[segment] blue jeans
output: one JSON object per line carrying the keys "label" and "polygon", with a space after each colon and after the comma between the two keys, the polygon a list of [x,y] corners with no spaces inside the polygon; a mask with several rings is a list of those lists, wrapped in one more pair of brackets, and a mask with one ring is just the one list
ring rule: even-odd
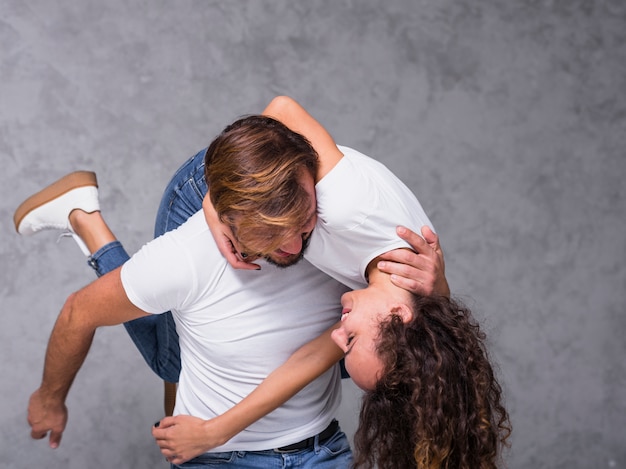
{"label": "blue jeans", "polygon": [[226,466],[241,469],[256,469],[260,468],[269,469],[345,469],[352,467],[352,455],[346,435],[339,429],[332,437],[321,443],[315,438],[314,446],[310,448],[286,453],[282,453],[275,450],[257,451],[251,452],[241,451],[214,453],[206,453],[181,465],[171,464],[171,469],[199,469],[210,467]]}
{"label": "blue jeans", "polygon": [[[145,360],[152,370],[165,381],[178,382],[181,367],[179,342],[174,321],[170,312],[151,315],[124,323],[126,330]],[[207,189],[204,173],[204,157],[206,149],[199,152],[179,168],[166,188],[157,213],[154,235],[157,237],[180,226],[190,217],[202,208],[202,202]],[[130,258],[119,240],[104,246],[89,258],[88,263],[96,272],[100,276],[120,266]]]}

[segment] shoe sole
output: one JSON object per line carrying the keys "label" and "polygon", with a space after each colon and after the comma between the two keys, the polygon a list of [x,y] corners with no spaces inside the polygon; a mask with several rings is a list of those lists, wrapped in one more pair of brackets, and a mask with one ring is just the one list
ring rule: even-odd
{"label": "shoe sole", "polygon": [[98,186],[95,172],[85,171],[77,171],[67,175],[38,192],[27,199],[16,209],[13,219],[15,228],[18,233],[20,224],[24,217],[37,208],[74,189],[87,186]]}

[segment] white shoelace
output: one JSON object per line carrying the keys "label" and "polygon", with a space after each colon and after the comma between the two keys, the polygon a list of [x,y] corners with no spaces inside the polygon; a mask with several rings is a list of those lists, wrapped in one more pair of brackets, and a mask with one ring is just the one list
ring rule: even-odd
{"label": "white shoelace", "polygon": [[89,250],[84,242],[77,234],[72,231],[68,230],[60,234],[58,240],[57,238],[57,243],[62,239],[60,238],[68,237],[72,237],[75,241],[85,256],[89,257],[91,254]]}

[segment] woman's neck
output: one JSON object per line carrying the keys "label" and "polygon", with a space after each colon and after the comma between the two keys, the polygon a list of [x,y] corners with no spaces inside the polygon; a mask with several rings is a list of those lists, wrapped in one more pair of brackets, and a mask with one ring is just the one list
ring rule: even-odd
{"label": "woman's neck", "polygon": [[369,286],[384,291],[386,295],[399,301],[407,301],[407,299],[411,294],[410,292],[393,284],[391,280],[391,275],[381,271],[376,267],[377,261],[376,259],[370,263],[367,270]]}

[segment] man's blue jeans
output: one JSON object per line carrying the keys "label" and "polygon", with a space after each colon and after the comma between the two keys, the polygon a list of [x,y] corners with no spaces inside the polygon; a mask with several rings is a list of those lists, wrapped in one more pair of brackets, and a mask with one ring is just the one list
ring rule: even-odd
{"label": "man's blue jeans", "polygon": [[[174,383],[178,382],[181,367],[179,342],[171,312],[166,313],[151,315],[128,322],[124,324],[129,335],[151,369],[164,380]],[[154,235],[157,237],[180,226],[191,216],[201,209],[204,196],[208,191],[204,175],[204,155],[207,150],[202,150],[180,167],[171,180],[164,193],[157,214]],[[104,246],[89,258],[88,262],[99,277],[120,266],[130,258],[119,240]]]}

